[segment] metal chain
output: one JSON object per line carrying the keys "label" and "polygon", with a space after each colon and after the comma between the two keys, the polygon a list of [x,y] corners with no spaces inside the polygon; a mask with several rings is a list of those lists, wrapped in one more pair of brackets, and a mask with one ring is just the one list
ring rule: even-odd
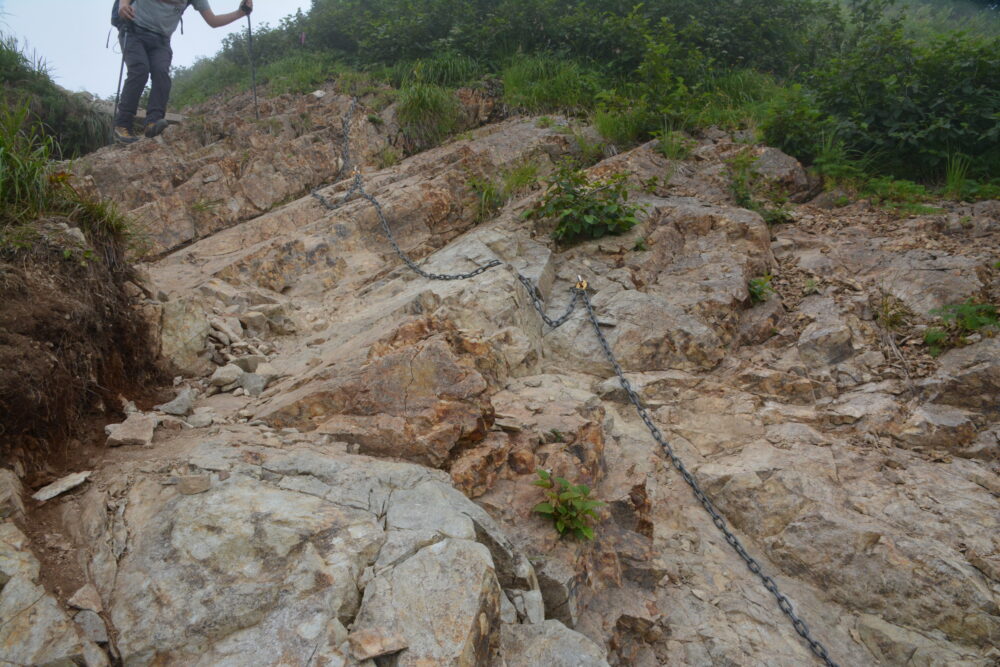
{"label": "metal chain", "polygon": [[[357,193],[361,199],[368,201],[376,211],[383,231],[399,258],[413,271],[426,279],[444,281],[463,280],[470,279],[502,264],[499,260],[494,259],[470,272],[455,274],[440,274],[427,272],[418,265],[401,249],[392,232],[380,202],[372,195],[365,191],[361,170],[355,167],[353,184],[338,204],[333,204],[315,189],[310,193],[329,211],[334,211],[346,204],[352,195]],[[357,98],[353,98],[350,110],[343,120],[343,129],[344,139],[342,172],[347,166],[350,160],[349,141],[351,123],[357,104]]]}
{"label": "metal chain", "polygon": [[[572,288],[573,296],[564,314],[556,319],[550,318],[546,313],[535,286],[528,278],[518,272],[517,277],[527,291],[534,308],[549,327],[558,328],[572,316],[578,303],[582,300],[592,326],[607,359],[613,368],[623,389],[655,441],[659,444],[728,543],[775,598],[781,611],[789,618],[795,630],[807,643],[811,651],[829,667],[838,667],[822,644],[812,637],[807,624],[798,617],[789,598],[781,592],[775,580],[764,572],[759,562],[749,554],[741,542],[728,527],[727,523],[653,421],[646,408],[626,377],[601,329],[588,294],[586,283],[582,280]],[[503,263],[498,260],[493,260],[471,272],[458,274],[435,274],[424,271],[399,246],[392,232],[380,203],[376,198],[365,191],[361,172],[355,167],[353,184],[339,204],[332,204],[315,189],[311,193],[326,209],[332,211],[342,207],[355,192],[373,206],[379,218],[382,229],[396,253],[409,268],[422,277],[432,280],[462,280],[474,277]],[[354,97],[350,110],[342,122],[344,136],[343,163],[337,177],[350,163],[349,140],[351,122],[358,101]]]}
{"label": "metal chain", "polygon": [[725,520],[705,493],[653,421],[646,408],[626,377],[601,329],[584,283],[573,288],[575,298],[582,299],[592,326],[607,359],[612,366],[623,389],[652,436],[663,449],[673,465],[681,475],[725,539],[745,563],[750,571],[759,577],[764,586],[775,598],[781,611],[790,619],[795,630],[807,643],[812,652],[829,667],[838,667],[822,644],[813,638],[807,625],[797,615],[789,598],[780,591],[774,579],[765,573],[759,562],[749,554],[741,542],[728,527]]}
{"label": "metal chain", "polygon": [[547,325],[554,329],[559,327],[567,321],[573,313],[580,298],[580,293],[576,290],[573,291],[573,296],[564,314],[556,320],[551,319],[546,313],[544,307],[538,295],[538,291],[534,284],[526,277],[519,272],[516,274],[518,279],[525,287],[532,301],[532,305]]}

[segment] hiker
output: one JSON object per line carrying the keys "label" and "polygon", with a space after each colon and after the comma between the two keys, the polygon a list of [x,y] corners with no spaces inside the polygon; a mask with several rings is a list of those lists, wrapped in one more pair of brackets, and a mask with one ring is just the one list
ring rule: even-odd
{"label": "hiker", "polygon": [[171,86],[170,73],[172,54],[170,39],[177,27],[186,8],[190,5],[200,12],[206,23],[213,28],[223,27],[251,14],[254,0],[244,0],[236,11],[220,15],[213,13],[208,0],[119,0],[118,16],[124,22],[119,38],[128,74],[123,87],[114,130],[115,141],[122,143],[131,143],[140,139],[133,131],[133,123],[140,98],[148,80],[153,79],[147,107],[145,136],[152,138],[160,134],[167,126],[165,115]]}

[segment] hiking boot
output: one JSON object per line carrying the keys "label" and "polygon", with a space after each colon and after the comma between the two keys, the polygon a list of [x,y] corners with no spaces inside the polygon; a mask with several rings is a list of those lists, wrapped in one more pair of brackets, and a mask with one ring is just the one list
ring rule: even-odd
{"label": "hiking boot", "polygon": [[134,134],[130,128],[122,126],[116,126],[113,132],[116,143],[127,144],[133,143],[139,140],[139,137]]}
{"label": "hiking boot", "polygon": [[164,118],[157,121],[148,123],[147,122],[145,129],[145,136],[148,138],[153,138],[161,134],[169,124]]}

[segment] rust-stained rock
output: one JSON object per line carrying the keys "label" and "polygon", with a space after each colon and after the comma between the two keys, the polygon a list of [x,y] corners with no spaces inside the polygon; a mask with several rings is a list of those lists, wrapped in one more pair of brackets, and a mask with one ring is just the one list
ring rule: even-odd
{"label": "rust-stained rock", "polygon": [[504,434],[493,434],[478,446],[468,450],[459,455],[451,465],[450,472],[452,480],[456,487],[471,498],[478,497],[487,491],[493,484],[501,467],[507,462],[511,446],[510,439]]}

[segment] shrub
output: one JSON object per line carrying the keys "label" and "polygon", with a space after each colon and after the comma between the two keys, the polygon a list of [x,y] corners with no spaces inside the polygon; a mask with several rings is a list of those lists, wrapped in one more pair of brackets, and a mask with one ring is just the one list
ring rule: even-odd
{"label": "shrub", "polygon": [[405,136],[419,148],[432,147],[454,132],[459,118],[458,102],[451,91],[433,84],[413,83],[403,88],[400,93],[397,111],[398,120]]}
{"label": "shrub", "polygon": [[533,484],[547,490],[545,494],[548,500],[535,505],[533,511],[551,519],[559,535],[571,534],[580,539],[592,540],[595,534],[589,520],[597,518],[596,509],[606,504],[589,498],[591,491],[587,485],[574,485],[564,478],[552,478],[551,473],[542,469],[537,469],[538,478]]}
{"label": "shrub", "polygon": [[836,126],[834,120],[821,109],[815,95],[801,86],[796,84],[780,93],[771,105],[761,126],[764,141],[807,163],[813,162],[820,153],[823,139],[836,136]]}
{"label": "shrub", "polygon": [[524,214],[528,219],[554,219],[557,223],[552,235],[557,241],[568,242],[583,239],[593,239],[626,232],[638,223],[639,207],[627,204],[628,192],[625,173],[614,174],[603,180],[590,182],[582,171],[575,169],[569,163],[563,163],[548,183],[549,188],[541,200]]}
{"label": "shrub", "polygon": [[1000,120],[995,113],[1000,106],[1000,36],[990,39],[961,34],[942,35],[922,44],[907,38],[901,28],[887,23],[868,31],[853,47],[809,75],[809,86],[816,91],[816,100],[823,113],[836,118],[837,132],[849,148],[860,152],[875,151],[880,155],[879,170],[899,177],[925,179],[940,176],[950,156],[958,151],[972,158],[976,175],[1000,171]]}

